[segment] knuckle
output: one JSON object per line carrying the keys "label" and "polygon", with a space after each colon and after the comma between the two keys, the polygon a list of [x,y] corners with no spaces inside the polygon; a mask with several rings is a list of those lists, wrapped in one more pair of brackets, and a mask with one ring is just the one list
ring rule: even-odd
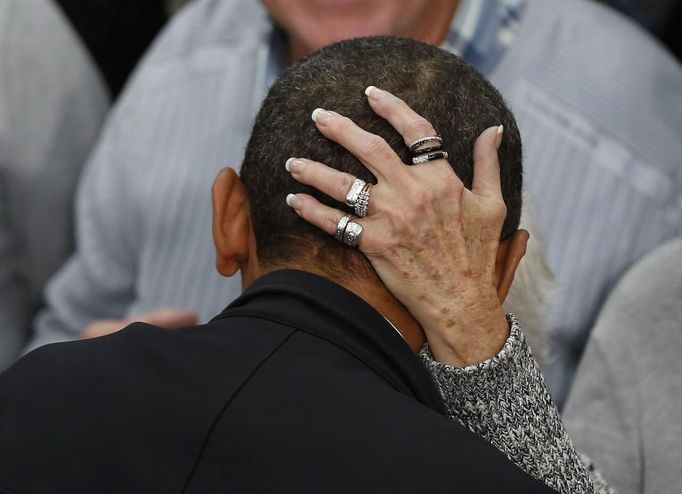
{"label": "knuckle", "polygon": [[388,111],[392,116],[398,113],[403,110],[406,105],[403,100],[392,94],[392,97],[387,99],[386,107]]}
{"label": "knuckle", "polygon": [[368,136],[364,144],[367,154],[373,156],[382,156],[385,152],[388,145],[384,139],[378,136],[372,134]]}
{"label": "knuckle", "polygon": [[404,113],[405,112],[411,112],[413,111],[409,105],[401,98],[397,96],[393,95],[393,100],[394,106],[396,110]]}
{"label": "knuckle", "polygon": [[332,215],[326,215],[323,219],[322,229],[327,233],[331,234],[335,233],[337,225],[339,221],[339,218],[337,218]]}
{"label": "knuckle", "polygon": [[495,211],[498,217],[499,218],[503,220],[507,217],[508,210],[507,206],[504,200],[500,199],[496,201],[495,207]]}
{"label": "knuckle", "polygon": [[453,172],[447,175],[447,177],[439,182],[442,189],[443,193],[451,197],[456,197],[461,196],[465,189],[464,185]]}
{"label": "knuckle", "polygon": [[384,251],[384,247],[383,246],[384,242],[381,238],[377,238],[373,236],[367,236],[363,235],[362,240],[362,249],[364,253],[368,255],[377,256],[381,257]]}
{"label": "knuckle", "polygon": [[416,135],[422,136],[434,134],[433,126],[427,120],[422,117],[418,115],[414,115],[409,118],[407,124],[408,128]]}
{"label": "knuckle", "polygon": [[344,200],[348,191],[349,187],[347,187],[344,183],[338,182],[334,185],[334,193],[335,197],[334,198],[340,201]]}
{"label": "knuckle", "polygon": [[409,238],[408,232],[410,229],[412,220],[403,212],[398,211],[390,216],[390,225],[392,232],[392,236],[388,238]]}
{"label": "knuckle", "polygon": [[346,133],[349,129],[353,124],[352,120],[349,118],[345,116],[340,116],[340,117],[333,120],[336,122],[336,131],[342,133]]}
{"label": "knuckle", "polygon": [[416,207],[422,210],[427,208],[432,205],[435,199],[436,195],[433,190],[428,188],[421,187],[414,191],[414,198],[416,205]]}
{"label": "knuckle", "polygon": [[336,196],[335,199],[341,200],[345,198],[353,183],[354,178],[351,174],[343,173],[339,179],[335,181],[334,185],[333,190]]}

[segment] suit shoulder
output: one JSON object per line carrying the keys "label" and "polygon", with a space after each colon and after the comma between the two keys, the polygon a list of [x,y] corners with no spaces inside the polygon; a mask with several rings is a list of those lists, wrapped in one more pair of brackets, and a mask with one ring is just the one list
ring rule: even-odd
{"label": "suit shoulder", "polygon": [[[45,346],[32,352],[0,377],[0,461],[18,485],[26,485],[25,492],[89,492],[94,485],[110,485],[110,491],[125,492],[112,486],[140,486],[139,492],[170,492],[184,480],[202,449],[203,442],[220,413],[263,361],[279,348],[292,331],[277,324],[232,319],[180,330],[171,331],[144,324],[135,324],[115,334],[91,340]],[[27,465],[46,467],[41,476],[35,476]],[[101,469],[113,461],[120,465],[117,469]],[[139,465],[145,465],[144,473],[139,471]]]}
{"label": "suit shoulder", "polygon": [[43,388],[56,389],[63,387],[60,392],[65,393],[97,380],[99,375],[112,371],[112,367],[125,366],[126,354],[126,347],[136,345],[140,340],[135,330],[145,329],[160,333],[165,330],[148,325],[142,325],[138,323],[114,334],[99,338],[50,344],[37,348],[26,355],[0,376],[0,388],[6,393],[17,385],[21,388],[20,395],[39,393]]}

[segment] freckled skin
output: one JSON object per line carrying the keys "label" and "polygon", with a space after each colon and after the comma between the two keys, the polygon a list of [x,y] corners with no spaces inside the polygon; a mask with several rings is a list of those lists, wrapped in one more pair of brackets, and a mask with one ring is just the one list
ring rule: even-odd
{"label": "freckled skin", "polygon": [[[370,214],[364,221],[365,230],[360,246],[385,287],[419,325],[429,342],[435,358],[444,363],[461,366],[484,361],[499,352],[509,334],[509,327],[502,310],[500,298],[505,296],[519,259],[517,245],[513,258],[507,257],[505,249],[500,247],[500,237],[506,214],[500,190],[499,166],[496,151],[502,138],[498,127],[490,127],[474,143],[474,182],[471,189],[466,189],[446,160],[437,160],[418,166],[405,166],[392,150],[386,150],[387,162],[380,164],[369,158],[377,153],[357,151],[356,156],[370,168],[376,168],[378,180],[372,189],[372,203],[380,212]],[[393,112],[403,112],[402,118],[391,119],[388,102],[396,103],[396,98],[382,91],[381,96],[368,98],[375,113],[391,122],[421,119],[404,104],[391,107]],[[341,144],[342,119],[333,119],[317,128],[327,137]],[[419,131],[399,130],[409,143],[413,134],[424,135],[423,124]],[[500,274],[496,271],[498,254],[501,253]],[[505,282],[498,286],[500,278]]]}

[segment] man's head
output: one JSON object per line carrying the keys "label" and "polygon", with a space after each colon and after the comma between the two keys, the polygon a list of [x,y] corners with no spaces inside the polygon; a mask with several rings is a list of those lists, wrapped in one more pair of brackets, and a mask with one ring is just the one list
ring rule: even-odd
{"label": "man's head", "polygon": [[479,134],[490,126],[504,124],[505,134],[499,153],[503,194],[508,211],[502,234],[503,239],[510,237],[518,228],[521,206],[522,167],[520,135],[514,119],[500,95],[482,75],[457,57],[436,47],[408,39],[382,37],[349,40],[324,48],[289,68],[271,89],[258,114],[246,151],[241,173],[243,184],[218,179],[214,190],[215,232],[219,270],[227,276],[256,258],[260,271],[291,267],[312,270],[342,282],[345,275],[376,281],[376,277],[363,253],[345,246],[298,217],[284,202],[289,192],[306,192],[341,210],[347,207],[292,180],[284,165],[289,157],[306,157],[372,182],[374,178],[362,164],[345,149],[321,135],[310,118],[311,112],[318,107],[330,109],[349,117],[362,128],[384,138],[404,161],[408,163],[408,151],[401,136],[386,122],[371,111],[363,90],[371,84],[387,90],[401,98],[417,112],[426,118],[442,136],[454,170],[468,188],[472,184],[472,147]]}

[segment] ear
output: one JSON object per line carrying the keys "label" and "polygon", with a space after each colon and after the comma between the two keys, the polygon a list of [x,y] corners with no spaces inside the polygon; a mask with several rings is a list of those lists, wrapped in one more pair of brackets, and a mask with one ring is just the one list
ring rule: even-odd
{"label": "ear", "polygon": [[496,276],[498,297],[501,303],[505,301],[514,278],[515,273],[526,251],[529,234],[525,229],[519,229],[508,239],[500,243],[496,261]]}
{"label": "ear", "polygon": [[213,220],[212,229],[216,255],[216,268],[223,276],[232,276],[247,263],[250,254],[251,226],[247,196],[244,186],[235,170],[228,168],[223,168],[219,173],[214,181],[212,188],[212,198]]}

